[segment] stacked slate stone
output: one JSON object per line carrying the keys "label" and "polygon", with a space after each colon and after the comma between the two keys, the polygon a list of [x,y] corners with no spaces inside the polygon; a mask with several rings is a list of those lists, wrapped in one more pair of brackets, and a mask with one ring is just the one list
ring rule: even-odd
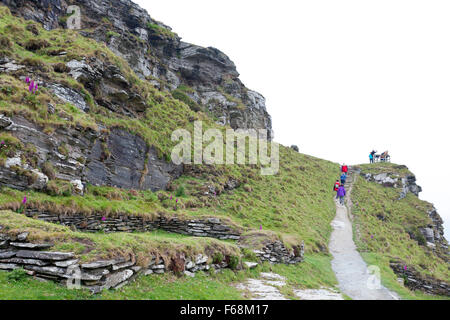
{"label": "stacked slate stone", "polygon": [[169,232],[200,237],[210,237],[225,240],[229,239],[236,240],[240,240],[240,232],[227,225],[217,218],[210,218],[190,220],[183,220],[176,218],[169,219],[159,216],[152,220],[148,220],[142,217],[138,216],[120,215],[116,217],[104,217],[98,214],[87,216],[82,214],[64,215],[55,214],[32,209],[27,209],[25,213],[28,217],[33,217],[47,222],[56,223],[67,226],[72,226],[81,231],[90,232],[97,232],[101,230],[106,233],[123,232],[146,232],[161,229]]}
{"label": "stacked slate stone", "polygon": [[75,257],[74,253],[68,252],[63,252],[43,251],[52,247],[52,244],[44,243],[39,244],[35,243],[27,242],[28,233],[22,233],[15,237],[11,237],[0,233],[0,270],[6,270],[11,271],[22,267],[30,276],[34,276],[39,279],[50,280],[66,285],[74,286],[79,285],[88,289],[95,293],[105,289],[118,288],[126,284],[135,276],[139,273],[141,267],[135,265],[135,262],[128,261],[124,258],[105,261],[99,261],[83,264],[79,264],[79,260]]}
{"label": "stacked slate stone", "polygon": [[294,250],[290,252],[284,245],[281,241],[277,241],[268,244],[261,250],[252,250],[261,261],[267,261],[271,263],[275,263],[294,264],[302,262],[304,259],[304,243],[301,244],[300,248],[294,248]]}
{"label": "stacked slate stone", "polygon": [[426,276],[426,277],[421,275],[411,267],[402,262],[396,261],[391,261],[390,266],[394,272],[404,280],[404,285],[412,290],[419,290],[429,294],[442,295],[446,296],[450,296],[450,284],[432,277]]}
{"label": "stacked slate stone", "polygon": [[[11,271],[20,268],[26,270],[27,274],[39,279],[49,280],[73,287],[78,284],[83,288],[87,288],[93,293],[98,293],[106,289],[118,289],[127,284],[140,274],[148,275],[155,274],[162,274],[169,271],[175,271],[167,267],[162,259],[151,256],[145,267],[137,266],[134,260],[122,258],[103,260],[81,264],[73,252],[63,252],[43,251],[52,247],[52,244],[44,243],[39,244],[27,242],[28,233],[22,233],[15,237],[11,237],[0,233],[0,270]],[[180,253],[182,265],[182,271],[187,276],[194,277],[196,272],[213,269],[217,272],[230,266],[225,260],[215,264],[208,263],[209,259],[207,255],[199,254],[192,259],[186,258]]]}

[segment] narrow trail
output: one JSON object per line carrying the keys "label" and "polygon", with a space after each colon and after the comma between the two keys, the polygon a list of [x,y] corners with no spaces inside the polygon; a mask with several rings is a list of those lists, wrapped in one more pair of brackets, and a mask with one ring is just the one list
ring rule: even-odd
{"label": "narrow trail", "polygon": [[350,198],[353,185],[358,176],[350,169],[349,175],[345,186],[347,191],[346,199],[349,210],[348,212],[346,205],[342,206],[336,200],[336,216],[332,223],[333,230],[330,241],[329,249],[333,257],[332,264],[332,268],[336,275],[341,292],[355,300],[399,300],[398,296],[381,285],[374,276],[369,271],[368,267],[357,250],[356,246],[353,240],[353,233],[352,224],[350,220],[352,204]]}

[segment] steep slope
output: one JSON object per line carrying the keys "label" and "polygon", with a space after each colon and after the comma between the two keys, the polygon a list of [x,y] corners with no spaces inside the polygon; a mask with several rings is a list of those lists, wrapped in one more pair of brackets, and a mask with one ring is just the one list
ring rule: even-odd
{"label": "steep slope", "polygon": [[[204,128],[263,128],[270,131],[269,118],[262,103],[240,84],[233,63],[216,49],[186,48],[196,57],[194,62],[182,52],[176,58],[184,68],[200,70],[199,76],[186,76],[186,69],[180,74],[181,83],[176,89],[162,78],[144,76],[133,60],[101,42],[94,36],[107,34],[104,28],[121,27],[124,34],[129,30],[121,21],[129,16],[116,5],[99,26],[98,19],[87,19],[98,10],[94,2],[80,2],[86,13],[83,23],[91,22],[98,25],[78,31],[57,28],[59,1],[25,2],[5,1],[15,14],[45,23],[44,28],[38,23],[15,16],[6,7],[0,6],[0,40],[2,44],[0,63],[0,186],[0,208],[11,210],[1,212],[2,257],[0,267],[7,270],[24,268],[32,275],[62,281],[66,272],[53,262],[43,259],[34,262],[45,267],[29,266],[22,257],[15,257],[15,247],[50,248],[98,266],[94,279],[82,281],[94,291],[110,286],[111,281],[118,280],[114,262],[105,266],[97,259],[117,259],[116,255],[131,255],[137,258],[133,268],[122,272],[133,276],[142,270],[153,271],[146,261],[155,251],[165,263],[155,270],[184,271],[189,275],[209,267],[218,271],[221,267],[243,269],[242,260],[284,262],[287,266],[263,265],[251,274],[272,268],[287,277],[291,288],[329,286],[335,285],[326,248],[331,230],[329,224],[334,214],[331,185],[338,168],[336,164],[301,154],[289,148],[280,147],[280,171],[274,176],[261,176],[261,165],[174,165],[169,159],[174,144],[169,137],[175,129],[184,128],[192,132],[194,120],[202,120]],[[186,46],[164,27],[147,26],[171,38],[155,42],[154,35],[139,43],[153,51],[154,68],[162,68],[165,64],[161,59],[176,59],[162,47],[171,45]],[[219,121],[206,103],[192,101],[189,94],[214,97],[221,112],[231,112],[235,106],[247,122]],[[221,278],[216,294],[231,282],[246,276],[246,270]],[[198,267],[190,263],[204,248],[211,248]],[[160,229],[184,235],[179,242],[176,237],[154,233]],[[232,89],[221,88],[224,80],[209,78],[219,74]],[[17,239],[24,231],[29,233],[29,243]],[[264,124],[252,120],[253,112],[264,118]],[[223,106],[217,92],[233,102]],[[49,257],[53,255],[30,252],[30,256]],[[66,228],[53,230],[54,223],[63,224]],[[132,12],[136,6],[120,0]],[[154,22],[146,15],[140,23]],[[240,293],[233,291],[229,297],[237,297]],[[112,30],[109,38],[119,37]],[[138,296],[145,298],[145,293],[140,291]],[[16,298],[23,297],[18,289]],[[247,96],[239,96],[235,89]]]}
{"label": "steep slope", "polygon": [[415,184],[415,176],[404,166],[388,163],[356,166],[354,170],[359,170],[360,175],[352,190],[353,213],[355,228],[355,239],[359,250],[367,262],[380,268],[383,283],[406,297],[411,297],[411,292],[405,290],[396,279],[401,278],[404,285],[412,290],[419,290],[434,294],[449,295],[449,283],[450,275],[448,266],[449,260],[448,245],[443,233],[442,221],[432,204],[417,198],[421,188]]}

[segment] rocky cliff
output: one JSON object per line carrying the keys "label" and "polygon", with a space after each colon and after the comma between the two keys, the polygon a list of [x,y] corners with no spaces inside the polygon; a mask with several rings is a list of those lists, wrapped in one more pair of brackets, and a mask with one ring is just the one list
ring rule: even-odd
{"label": "rocky cliff", "polygon": [[[29,189],[44,190],[50,180],[67,181],[76,192],[82,194],[86,184],[153,191],[165,189],[170,181],[180,176],[184,169],[169,162],[170,134],[173,130],[191,125],[194,120],[207,118],[221,125],[228,125],[235,129],[265,129],[271,139],[271,120],[266,110],[264,97],[246,88],[241,82],[234,63],[223,53],[214,48],[204,48],[183,42],[169,27],[151,18],[146,11],[130,1],[62,1],[58,0],[24,1],[2,0],[9,10],[2,10],[0,66],[1,86],[0,126],[2,142],[0,170],[0,185],[22,190]],[[67,30],[67,22],[73,13],[67,7],[77,5],[81,10],[81,30]]]}
{"label": "rocky cliff", "polygon": [[162,90],[170,90],[175,96],[188,102],[192,108],[210,112],[219,124],[228,125],[235,129],[240,128],[266,129],[271,137],[271,119],[266,110],[264,96],[245,87],[239,79],[239,75],[234,64],[224,53],[214,48],[205,48],[184,42],[167,26],[151,18],[147,12],[129,0],[108,0],[100,1],[84,0],[74,1],[52,0],[27,1],[15,0],[2,0],[14,14],[42,23],[45,29],[65,28],[67,21],[67,9],[69,5],[79,6],[81,10],[81,34],[106,44],[116,55],[124,58],[139,77],[147,80]]}

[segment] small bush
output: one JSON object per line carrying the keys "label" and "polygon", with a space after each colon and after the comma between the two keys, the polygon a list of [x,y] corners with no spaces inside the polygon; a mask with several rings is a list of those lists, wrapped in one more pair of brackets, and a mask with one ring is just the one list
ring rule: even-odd
{"label": "small bush", "polygon": [[28,275],[27,275],[26,271],[22,268],[19,268],[12,271],[7,274],[7,280],[13,282],[20,282],[26,279]]}
{"label": "small bush", "polygon": [[184,186],[179,186],[175,193],[176,196],[179,197],[185,197],[186,195]]}
{"label": "small bush", "polygon": [[42,166],[42,172],[51,180],[55,179],[56,175],[56,172],[52,164],[48,161],[46,161]]}
{"label": "small bush", "polygon": [[25,44],[25,48],[30,51],[35,51],[39,50],[43,48],[46,48],[50,46],[50,44],[47,40],[43,39],[31,39]]}
{"label": "small bush", "polygon": [[108,31],[107,34],[106,34],[108,39],[109,39],[113,37],[118,37],[121,35],[116,32],[112,31]]}
{"label": "small bush", "polygon": [[227,260],[228,260],[228,264],[229,266],[232,270],[236,270],[239,264],[239,257],[235,256],[229,256]]}
{"label": "small bush", "polygon": [[63,155],[67,157],[69,153],[69,152],[66,146],[64,145],[66,144],[61,144],[58,148],[58,152]]}
{"label": "small bush", "polygon": [[71,196],[73,192],[73,187],[71,183],[67,181],[57,180],[51,180],[47,185],[46,189],[48,194],[54,196]]}
{"label": "small bush", "polygon": [[21,64],[28,65],[26,66],[34,67],[44,72],[50,72],[50,69],[42,59],[35,57],[27,57],[21,61]]}
{"label": "small bush", "polygon": [[70,68],[68,67],[63,63],[58,63],[54,65],[53,64],[53,68],[55,72],[60,73],[66,73],[70,71]]}
{"label": "small bush", "polygon": [[417,230],[415,234],[416,239],[419,245],[424,246],[425,246],[427,242],[426,239],[422,233],[418,230]]}
{"label": "small bush", "polygon": [[12,43],[10,39],[8,37],[1,35],[0,38],[0,48],[4,49],[8,49],[12,48]]}
{"label": "small bush", "polygon": [[35,25],[37,24],[30,24],[26,26],[26,30],[30,31],[31,32],[35,35],[39,35],[39,30],[37,26]]}
{"label": "small bush", "polygon": [[185,93],[179,89],[176,89],[171,93],[174,98],[178,100],[183,102],[188,105],[191,109],[192,110],[196,112],[201,110],[200,106]]}
{"label": "small bush", "polygon": [[214,264],[218,264],[222,262],[224,258],[223,254],[220,252],[216,252],[213,256],[213,262]]}

